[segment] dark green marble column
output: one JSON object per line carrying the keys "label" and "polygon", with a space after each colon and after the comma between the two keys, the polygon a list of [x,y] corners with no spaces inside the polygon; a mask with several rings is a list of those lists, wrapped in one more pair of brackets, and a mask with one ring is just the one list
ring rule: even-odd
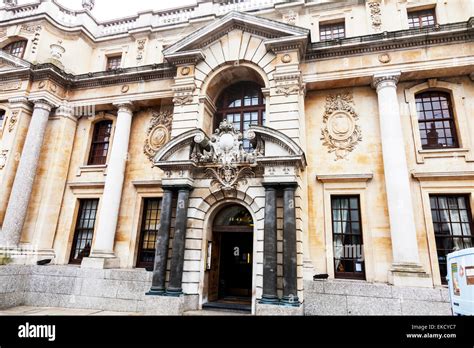
{"label": "dark green marble column", "polygon": [[161,295],[165,293],[165,289],[166,269],[168,256],[169,240],[172,210],[173,191],[165,187],[161,207],[160,225],[157,237],[152,285],[150,290],[146,295]]}
{"label": "dark green marble column", "polygon": [[170,278],[166,294],[170,296],[178,296],[182,294],[182,280],[184,260],[185,245],[187,225],[188,211],[190,188],[188,187],[183,187],[179,189],[178,196],[176,215],[175,229],[173,243],[170,271]]}
{"label": "dark green marble column", "polygon": [[277,293],[277,208],[276,203],[277,191],[275,187],[266,185],[265,202],[264,233],[264,249],[263,272],[263,293],[260,303],[267,304],[279,304],[279,299]]}
{"label": "dark green marble column", "polygon": [[283,237],[283,297],[281,301],[281,305],[294,306],[298,306],[300,305],[297,293],[297,272],[296,223],[295,198],[296,185],[292,185],[284,188],[284,214]]}

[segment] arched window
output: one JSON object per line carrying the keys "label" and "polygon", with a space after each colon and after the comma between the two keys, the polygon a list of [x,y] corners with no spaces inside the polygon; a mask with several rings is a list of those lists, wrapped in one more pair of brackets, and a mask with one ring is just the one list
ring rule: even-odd
{"label": "arched window", "polygon": [[418,117],[421,140],[423,149],[450,148],[454,148],[458,147],[458,143],[452,105],[450,94],[438,91],[428,91],[416,95],[415,99]]}
{"label": "arched window", "polygon": [[19,58],[23,58],[27,44],[27,40],[18,40],[20,41],[16,41],[9,44],[3,48],[3,51]]}
{"label": "arched window", "polygon": [[[261,90],[262,87],[253,82],[239,82],[229,87],[223,91],[217,102],[217,111],[214,120],[214,128],[217,129],[220,123],[225,119],[230,123],[245,136],[245,133],[252,124],[259,125],[263,125],[265,121],[265,99]],[[249,140],[244,140],[243,144],[245,149],[251,149]]]}
{"label": "arched window", "polygon": [[94,125],[94,129],[92,141],[90,151],[88,165],[102,165],[106,164],[110,141],[112,125],[112,121],[107,120],[105,121],[100,121]]}
{"label": "arched window", "polygon": [[3,125],[5,118],[5,114],[6,114],[5,110],[1,109],[0,110],[0,130],[3,126]]}

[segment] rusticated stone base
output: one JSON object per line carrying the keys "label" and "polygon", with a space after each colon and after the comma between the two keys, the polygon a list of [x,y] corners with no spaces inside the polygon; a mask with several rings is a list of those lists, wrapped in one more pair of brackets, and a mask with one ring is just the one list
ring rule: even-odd
{"label": "rusticated stone base", "polygon": [[152,273],[141,269],[86,269],[74,266],[31,266],[9,265],[0,267],[0,309],[9,308],[22,305],[46,307],[56,307],[94,309],[106,311],[131,312],[143,312],[149,315],[182,315],[186,310],[198,310],[198,295],[189,295],[178,297],[171,297],[149,296],[145,295],[150,288]]}
{"label": "rusticated stone base", "polygon": [[422,316],[437,315],[452,315],[447,288],[427,288],[394,286],[386,284],[375,284],[359,281],[331,280],[305,281],[305,296],[304,311],[305,315],[418,315]]}
{"label": "rusticated stone base", "polygon": [[257,303],[256,306],[256,314],[263,316],[304,316],[303,304],[297,307],[277,305],[273,305]]}

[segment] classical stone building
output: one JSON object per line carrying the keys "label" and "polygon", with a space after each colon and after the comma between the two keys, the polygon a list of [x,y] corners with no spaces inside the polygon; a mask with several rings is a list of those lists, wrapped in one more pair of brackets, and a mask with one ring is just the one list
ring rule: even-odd
{"label": "classical stone building", "polygon": [[473,1],[409,0],[286,1],[265,0],[199,1],[193,6],[157,12],[149,11],[106,23],[94,19],[94,1],[84,1],[84,11],[70,11],[53,0],[41,0],[23,6],[8,0],[0,10],[0,241],[3,264],[0,268],[0,308],[23,304],[176,314],[212,307],[248,310],[255,314],[450,314],[445,280],[447,252],[472,247],[474,195],[474,5]]}

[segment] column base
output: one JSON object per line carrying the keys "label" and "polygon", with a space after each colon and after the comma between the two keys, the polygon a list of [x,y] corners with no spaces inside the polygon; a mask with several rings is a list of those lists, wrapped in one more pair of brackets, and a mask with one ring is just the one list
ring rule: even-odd
{"label": "column base", "polygon": [[183,293],[182,289],[167,289],[165,295],[171,297],[179,297],[184,294]]}
{"label": "column base", "polygon": [[147,296],[166,296],[166,290],[164,289],[156,289],[152,288],[146,293],[144,294]]}
{"label": "column base", "polygon": [[298,307],[301,305],[297,296],[285,296],[281,299],[280,304],[280,305],[290,307]]}
{"label": "column base", "polygon": [[389,272],[388,279],[389,277],[389,283],[395,286],[412,287],[433,287],[433,282],[431,276],[425,272],[422,266],[418,264],[407,263],[405,264],[393,264]]}
{"label": "column base", "polygon": [[281,304],[280,303],[280,301],[278,297],[276,296],[262,296],[262,297],[259,301],[260,304],[277,305]]}
{"label": "column base", "polygon": [[116,269],[120,268],[120,262],[119,258],[115,257],[110,258],[96,257],[88,257],[83,259],[81,264],[81,268],[98,269]]}

